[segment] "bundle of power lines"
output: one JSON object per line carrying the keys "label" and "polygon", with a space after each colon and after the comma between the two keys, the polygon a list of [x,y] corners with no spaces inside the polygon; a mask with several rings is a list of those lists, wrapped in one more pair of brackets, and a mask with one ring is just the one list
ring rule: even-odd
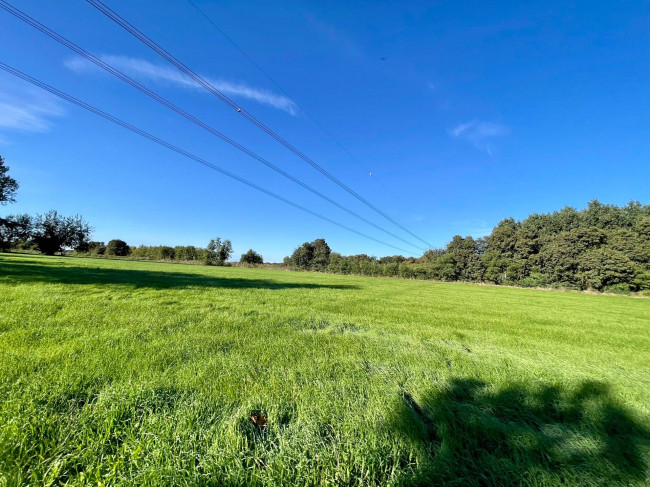
{"label": "bundle of power lines", "polygon": [[[353,216],[388,235],[423,251],[421,246],[399,236],[353,211],[237,142],[206,123],[87,51],[63,36],[52,30],[4,0],[0,0],[0,8],[13,15],[156,101],[288,179]],[[289,142],[184,64],[126,20],[99,0],[86,0],[93,6],[205,89],[302,160],[382,217],[427,246],[432,247],[429,243],[399,223],[337,178]],[[311,210],[276,193],[262,187],[149,133],[22,72],[0,61],[1,69],[116,124],[216,171],[314,216],[368,239],[406,253],[414,253],[361,232],[324,215]],[[262,72],[269,79],[286,94],[275,82],[210,19],[190,0],[193,6]],[[309,117],[347,153],[356,160],[341,144],[314,119]]]}

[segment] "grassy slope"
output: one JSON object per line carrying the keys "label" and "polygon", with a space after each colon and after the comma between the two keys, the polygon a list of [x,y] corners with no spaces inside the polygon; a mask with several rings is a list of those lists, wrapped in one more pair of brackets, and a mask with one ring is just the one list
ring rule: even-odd
{"label": "grassy slope", "polygon": [[[450,485],[646,485],[650,480],[650,301],[639,299],[480,286],[245,269],[0,254],[0,483],[144,484],[429,484],[442,481]],[[259,433],[247,418],[252,410],[269,413],[269,428]]]}

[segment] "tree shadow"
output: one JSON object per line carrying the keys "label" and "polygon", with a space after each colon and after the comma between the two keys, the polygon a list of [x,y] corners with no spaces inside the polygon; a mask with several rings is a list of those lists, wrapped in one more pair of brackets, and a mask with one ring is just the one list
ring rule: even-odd
{"label": "tree shadow", "polygon": [[588,381],[572,390],[562,390],[556,387],[547,386],[532,391],[522,383],[493,392],[488,385],[476,380],[456,379],[445,389],[428,392],[418,402],[404,390],[400,409],[394,424],[396,430],[421,448],[422,458],[413,474],[403,479],[407,485],[509,486],[522,485],[583,485],[587,486],[648,485],[649,475],[650,431],[614,400],[607,384]]}
{"label": "tree shadow", "polygon": [[286,289],[328,289],[345,290],[358,289],[353,285],[341,285],[310,283],[296,283],[263,279],[251,279],[227,277],[212,277],[196,273],[174,272],[166,272],[137,269],[118,269],[76,266],[72,265],[49,264],[29,259],[12,258],[0,260],[0,279],[7,279],[12,282],[21,283],[32,283],[36,282],[87,285],[105,284],[110,285],[125,285],[135,288],[146,288],[165,289],[195,287],[241,289],[249,288],[279,290]]}

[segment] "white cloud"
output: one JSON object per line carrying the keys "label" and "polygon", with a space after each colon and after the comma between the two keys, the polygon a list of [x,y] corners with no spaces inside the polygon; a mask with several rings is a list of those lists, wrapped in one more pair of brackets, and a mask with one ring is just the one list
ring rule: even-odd
{"label": "white cloud", "polygon": [[49,122],[43,117],[40,109],[31,105],[16,105],[0,102],[0,128],[36,132],[43,132],[49,129]]}
{"label": "white cloud", "polygon": [[506,126],[496,122],[484,122],[474,120],[466,123],[460,124],[449,132],[453,137],[466,140],[470,142],[477,148],[485,151],[492,156],[492,150],[490,142],[492,138],[507,136],[510,132]]}
{"label": "white cloud", "polygon": [[[113,56],[105,55],[99,57],[104,61],[117,69],[134,78],[141,80],[145,78],[155,82],[197,90],[204,90],[199,84],[175,68],[154,64],[142,59],[123,56]],[[243,83],[202,77],[218,90],[229,96],[243,98],[284,111],[295,116],[297,112],[297,106],[292,100],[285,96],[247,85]],[[78,73],[90,72],[99,69],[89,61],[80,57],[75,57],[64,61],[66,67]]]}
{"label": "white cloud", "polygon": [[58,99],[36,88],[12,80],[2,79],[0,83],[0,143],[6,144],[10,143],[7,132],[26,132],[43,133],[51,130],[51,118],[62,116],[64,112]]}

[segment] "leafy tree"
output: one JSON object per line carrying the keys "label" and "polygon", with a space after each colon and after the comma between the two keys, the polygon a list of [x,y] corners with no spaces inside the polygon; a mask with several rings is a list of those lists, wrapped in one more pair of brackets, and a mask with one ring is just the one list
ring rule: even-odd
{"label": "leafy tree", "polygon": [[223,265],[232,253],[232,245],[230,240],[223,240],[220,238],[210,240],[206,250],[205,260],[208,265]]}
{"label": "leafy tree", "polygon": [[436,277],[439,279],[447,281],[453,281],[459,279],[458,267],[457,262],[453,255],[448,253],[444,253],[436,260],[433,267]]}
{"label": "leafy tree", "polygon": [[23,242],[27,241],[31,238],[33,225],[32,218],[26,214],[21,215],[10,215],[5,218],[0,218],[0,251],[4,251],[13,247],[19,242],[23,241]]}
{"label": "leafy tree", "polygon": [[[286,263],[301,269],[325,271],[328,270],[331,254],[331,249],[324,239],[317,239],[312,242],[306,242],[296,249],[294,251],[291,257],[284,259]],[[351,273],[358,273],[351,269],[347,269]]]}
{"label": "leafy tree", "polygon": [[313,256],[311,266],[313,269],[323,271],[327,270],[331,253],[331,249],[324,239],[315,239],[311,244],[313,247]]}
{"label": "leafy tree", "polygon": [[129,246],[125,241],[118,239],[114,239],[110,241],[106,247],[105,252],[106,255],[119,256],[128,256],[132,250]]}
{"label": "leafy tree", "polygon": [[58,252],[62,252],[67,248],[72,248],[83,247],[92,232],[91,226],[78,215],[67,217],[61,216],[55,209],[43,215],[37,215],[35,220],[32,238],[38,250],[47,255],[53,255]]}
{"label": "leafy tree", "polygon": [[621,217],[623,212],[616,205],[604,205],[597,200],[593,200],[588,203],[588,208],[583,213],[583,219],[586,225],[602,229],[613,229],[621,226],[621,222],[625,225],[624,221]]}
{"label": "leafy tree", "polygon": [[474,269],[479,258],[476,241],[470,236],[464,238],[456,234],[447,246],[444,255],[439,259],[440,265],[440,270],[444,275],[443,279],[448,280],[472,280],[474,277]]}
{"label": "leafy tree", "polygon": [[[394,263],[399,264],[407,259],[400,255],[394,255],[392,256],[385,256],[378,259],[378,262],[383,265],[385,264],[389,264]],[[435,252],[435,250],[428,250],[423,257],[423,258],[428,255],[429,255],[428,252]]]}
{"label": "leafy tree", "polygon": [[589,251],[580,257],[578,265],[578,276],[582,284],[582,288],[588,288],[600,290],[608,286],[631,283],[635,274],[635,268],[632,261],[621,252],[607,248],[598,248]]}
{"label": "leafy tree", "polygon": [[288,260],[289,264],[302,269],[310,269],[313,258],[314,249],[312,243],[306,242],[296,249]]}
{"label": "leafy tree", "polygon": [[240,263],[253,264],[263,264],[263,257],[252,249],[251,249],[245,253],[241,255]]}
{"label": "leafy tree", "polygon": [[8,175],[9,167],[6,166],[4,159],[0,155],[0,204],[4,205],[15,202],[15,195],[19,187],[18,181]]}
{"label": "leafy tree", "polygon": [[508,218],[501,221],[493,230],[491,234],[488,238],[486,251],[497,251],[502,257],[510,258],[514,255],[516,247],[516,236],[519,225],[515,221],[513,218]]}

